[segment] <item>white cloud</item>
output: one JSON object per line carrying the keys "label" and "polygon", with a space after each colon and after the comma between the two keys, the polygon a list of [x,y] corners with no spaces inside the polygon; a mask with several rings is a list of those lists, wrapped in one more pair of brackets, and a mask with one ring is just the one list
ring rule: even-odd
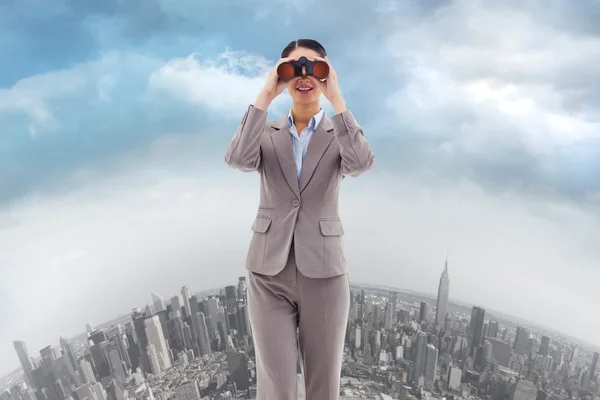
{"label": "white cloud", "polygon": [[[240,117],[248,105],[253,103],[260,91],[264,86],[270,72],[277,60],[270,61],[261,56],[245,52],[239,52],[228,50],[218,56],[215,60],[194,54],[184,58],[174,58],[151,74],[149,78],[149,93],[154,96],[162,90],[178,99],[205,107],[212,111],[224,114],[229,117]],[[270,114],[277,118],[287,112],[291,105],[291,98],[284,92],[274,100],[269,109]],[[333,108],[323,95],[321,99],[322,107],[330,116],[333,112]]]}
{"label": "white cloud", "polygon": [[[458,1],[437,10],[433,15],[407,28],[397,29],[386,41],[388,53],[397,60],[398,72],[408,72],[409,84],[388,99],[388,105],[426,132],[437,133],[455,130],[459,140],[466,146],[490,145],[486,137],[500,126],[507,135],[515,135],[526,143],[532,152],[544,152],[551,148],[565,144],[580,143],[600,138],[600,124],[597,118],[598,110],[582,108],[574,109],[569,105],[572,98],[590,93],[592,89],[583,77],[566,82],[569,76],[598,77],[598,71],[591,67],[590,60],[600,60],[600,38],[571,36],[536,21],[535,16],[515,8],[478,1]],[[406,16],[395,16],[402,20]]]}
{"label": "white cloud", "polygon": [[150,67],[158,61],[136,54],[120,53],[109,53],[97,60],[80,63],[66,69],[45,73],[22,79],[16,83],[10,88],[0,89],[0,123],[6,115],[14,114],[27,116],[29,134],[34,138],[45,132],[54,132],[59,131],[62,122],[58,114],[65,109],[60,107],[60,102],[85,99],[109,101],[111,92],[119,83],[123,73],[145,65]]}

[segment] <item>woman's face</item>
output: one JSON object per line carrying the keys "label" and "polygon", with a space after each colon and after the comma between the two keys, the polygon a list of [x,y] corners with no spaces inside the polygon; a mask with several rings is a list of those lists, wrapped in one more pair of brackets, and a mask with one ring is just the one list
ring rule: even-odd
{"label": "woman's face", "polygon": [[[287,88],[294,102],[298,104],[307,105],[319,101],[321,93],[319,82],[314,76],[299,76],[289,80]],[[289,56],[299,58],[303,56],[309,60],[314,61],[316,57],[320,57],[318,53],[313,50],[302,48],[298,48],[291,52]]]}

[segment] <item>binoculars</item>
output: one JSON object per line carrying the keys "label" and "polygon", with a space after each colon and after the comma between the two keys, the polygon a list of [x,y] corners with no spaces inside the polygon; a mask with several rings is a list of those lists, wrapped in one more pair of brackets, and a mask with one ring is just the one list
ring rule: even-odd
{"label": "binoculars", "polygon": [[297,61],[285,62],[280,64],[277,69],[278,77],[284,81],[288,81],[297,76],[303,76],[302,66],[306,67],[306,75],[311,75],[322,81],[326,79],[329,73],[329,65],[323,61],[311,61],[302,55]]}

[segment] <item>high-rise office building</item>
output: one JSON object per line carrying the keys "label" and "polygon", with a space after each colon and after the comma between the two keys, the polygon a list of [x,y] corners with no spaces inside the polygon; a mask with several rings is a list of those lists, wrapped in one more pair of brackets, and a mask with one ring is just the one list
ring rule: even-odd
{"label": "high-rise office building", "polygon": [[512,399],[513,400],[536,400],[538,390],[536,386],[531,382],[524,379],[521,379],[517,382]]}
{"label": "high-rise office building", "polygon": [[34,369],[33,363],[29,355],[27,347],[25,341],[14,341],[13,344],[20,362],[22,368],[24,372],[25,378],[27,383],[31,388],[35,388],[32,376],[32,373]]}
{"label": "high-rise office building", "polygon": [[483,336],[485,313],[485,309],[478,307],[473,307],[469,329],[469,338],[471,342],[470,353],[470,357],[474,356],[475,349],[483,345]]}
{"label": "high-rise office building", "polygon": [[185,316],[184,315],[181,309],[181,303],[180,299],[178,295],[176,295],[171,298],[171,306],[172,312],[179,312],[181,316]]}
{"label": "high-rise office building", "polygon": [[393,312],[393,307],[391,302],[388,302],[386,305],[384,320],[384,329],[389,330],[393,329],[392,328]]}
{"label": "high-rise office building", "polygon": [[48,346],[40,350],[41,364],[43,368],[45,373],[48,374],[53,370],[53,366],[57,359],[56,354],[52,346]]}
{"label": "high-rise office building", "polygon": [[78,365],[76,356],[70,340],[62,335],[61,334],[59,341],[63,353],[66,358],[68,367],[70,368],[71,374],[78,370]]}
{"label": "high-rise office building", "polygon": [[598,362],[599,354],[598,352],[594,352],[592,363],[590,369],[590,373],[589,375],[591,380],[594,380],[595,375],[597,367]]}
{"label": "high-rise office building", "polygon": [[433,388],[436,376],[438,355],[438,350],[432,344],[428,344],[426,349],[425,366],[424,376],[425,378],[425,386],[428,388]]}
{"label": "high-rise office building", "polygon": [[499,329],[498,321],[492,320],[490,320],[489,325],[489,330],[488,335],[490,338],[494,338],[494,339],[498,337],[498,327]]}
{"label": "high-rise office building", "polygon": [[238,295],[237,297],[238,292],[236,287],[232,285],[230,285],[225,287],[225,298],[228,299],[236,299],[237,301]]}
{"label": "high-rise office building", "polygon": [[416,351],[414,367],[413,381],[417,383],[421,376],[424,376],[425,370],[425,366],[427,347],[427,337],[426,333],[422,331],[418,331],[416,341]]}
{"label": "high-rise office building", "polygon": [[[161,372],[171,367],[170,351],[167,346],[167,343],[164,337],[160,319],[156,316],[152,316],[144,321],[148,342],[148,346],[152,345],[155,351],[158,361],[159,368]],[[158,372],[152,371],[156,374]]]}
{"label": "high-rise office building", "polygon": [[514,348],[515,353],[522,355],[526,354],[529,341],[530,334],[529,334],[528,330],[522,327],[518,327],[515,339],[513,348]]}
{"label": "high-rise office building", "polygon": [[435,325],[436,329],[445,329],[445,322],[448,310],[449,296],[449,288],[450,284],[448,272],[448,263],[446,259],[445,263],[444,270],[440,278],[438,290],[438,294],[436,308]]}
{"label": "high-rise office building", "polygon": [[133,311],[132,317],[138,349],[137,353],[139,356],[139,367],[145,372],[151,372],[147,349],[148,345],[148,338],[146,333],[145,320],[151,317],[152,313],[150,311],[148,306],[143,313],[139,308]]}
{"label": "high-rise office building", "polygon": [[79,364],[83,375],[83,378],[84,382],[89,384],[96,383],[96,379],[91,365],[87,360],[81,360]]}
{"label": "high-rise office building", "polygon": [[550,338],[546,336],[542,336],[539,350],[539,354],[542,356],[548,356],[549,354],[549,352]]}
{"label": "high-rise office building", "polygon": [[213,353],[211,349],[207,322],[204,313],[200,312],[198,315],[199,319],[199,341],[200,355],[204,356],[205,355]]}
{"label": "high-rise office building", "polygon": [[423,302],[420,303],[419,319],[419,323],[426,321],[427,321],[428,317],[428,308],[427,303]]}
{"label": "high-rise office building", "polygon": [[393,319],[396,315],[397,299],[397,292],[393,291],[394,292],[390,292],[389,300],[389,304],[390,302],[392,306],[392,311]]}
{"label": "high-rise office building", "polygon": [[158,295],[154,293],[151,293],[151,295],[155,312],[159,312],[165,310],[164,302],[161,296]]}
{"label": "high-rise office building", "polygon": [[181,295],[183,300],[183,304],[185,309],[185,316],[191,316],[190,299],[190,295],[187,286],[183,286],[181,289]]}
{"label": "high-rise office building", "polygon": [[239,276],[238,287],[238,298],[244,301],[245,303],[246,299],[246,277],[244,276],[240,277]]}

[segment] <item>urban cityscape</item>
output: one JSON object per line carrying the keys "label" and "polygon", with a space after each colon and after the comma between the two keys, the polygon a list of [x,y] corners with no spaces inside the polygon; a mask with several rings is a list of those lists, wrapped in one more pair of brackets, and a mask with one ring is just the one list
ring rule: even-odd
{"label": "urban cityscape", "polygon": [[[439,281],[437,296],[432,298],[404,291],[353,284],[346,335],[340,399],[431,399],[540,400],[593,399],[600,397],[597,379],[598,350],[557,333],[511,321],[480,306],[467,307],[449,302],[450,277],[447,259]],[[60,337],[56,346],[51,345],[39,350],[39,356],[33,357],[24,341],[14,340],[15,365],[20,361],[21,368],[0,380],[0,400],[197,400],[254,399],[256,395],[256,371],[251,327],[246,299],[246,278],[241,276],[236,284],[221,289],[191,294],[187,286],[167,301],[152,292],[150,304],[132,310],[131,314],[98,326],[87,324],[85,333],[75,338]],[[298,369],[298,399],[305,399],[302,374]]]}

